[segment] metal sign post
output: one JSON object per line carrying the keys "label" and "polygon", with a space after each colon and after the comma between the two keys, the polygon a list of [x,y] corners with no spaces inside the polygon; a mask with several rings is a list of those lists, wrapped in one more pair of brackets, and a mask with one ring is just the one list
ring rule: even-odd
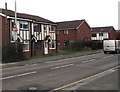
{"label": "metal sign post", "polygon": [[16,5],[16,0],[15,1],[15,22],[12,33],[13,33],[13,37],[15,38],[13,38],[15,42],[16,48],[17,60],[18,62],[18,49],[17,42],[18,44],[17,39],[17,30],[18,32],[17,25],[17,18]]}

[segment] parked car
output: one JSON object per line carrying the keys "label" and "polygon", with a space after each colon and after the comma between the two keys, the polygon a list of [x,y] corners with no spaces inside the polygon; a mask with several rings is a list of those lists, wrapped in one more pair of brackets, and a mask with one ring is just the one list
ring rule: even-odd
{"label": "parked car", "polygon": [[119,53],[120,51],[120,40],[103,40],[103,50],[105,54],[108,52],[112,52]]}

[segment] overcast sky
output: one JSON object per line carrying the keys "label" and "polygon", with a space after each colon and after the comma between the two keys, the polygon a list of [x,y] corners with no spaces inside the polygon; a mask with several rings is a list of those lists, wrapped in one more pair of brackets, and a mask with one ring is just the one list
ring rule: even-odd
{"label": "overcast sky", "polygon": [[[17,0],[15,1],[17,1],[17,12],[21,13],[25,13],[34,15],[38,15],[39,16],[50,20],[56,22],[63,21],[78,20],[85,19],[91,27],[109,26],[114,26],[115,29],[118,29],[118,4],[119,0]],[[12,10],[16,10],[14,8],[14,2],[15,0],[6,0],[0,0],[0,8],[4,8],[5,6],[4,2],[5,3],[6,1],[8,5],[8,9]]]}

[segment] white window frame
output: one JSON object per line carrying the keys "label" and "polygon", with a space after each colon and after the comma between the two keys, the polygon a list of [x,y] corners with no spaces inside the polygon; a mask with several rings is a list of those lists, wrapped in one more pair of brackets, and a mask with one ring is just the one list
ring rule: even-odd
{"label": "white window frame", "polygon": [[[23,49],[23,52],[28,52],[29,50],[29,41],[25,41],[24,40],[23,45],[28,45],[28,47],[25,51],[25,49]],[[24,47],[23,46],[23,48],[24,48]]]}
{"label": "white window frame", "polygon": [[47,25],[44,25],[44,32],[47,32]]}
{"label": "white window frame", "polygon": [[[29,30],[29,22],[27,21],[22,21],[18,22],[20,23],[20,30]],[[26,24],[28,25],[28,28],[24,28],[24,26],[23,25]],[[22,28],[21,29],[21,24],[22,24]]]}
{"label": "white window frame", "polygon": [[[97,37],[97,34],[98,33],[94,32],[92,33],[92,37]],[[96,35],[96,36],[93,36],[93,34]]]}
{"label": "white window frame", "polygon": [[48,28],[49,26],[49,32],[51,32],[51,26],[49,24]]}
{"label": "white window frame", "polygon": [[[50,32],[55,32],[56,29],[55,26],[51,26],[51,28]],[[52,31],[52,29],[53,29],[53,30]]]}
{"label": "white window frame", "polygon": [[[100,32],[99,35],[100,37],[103,36],[103,32]],[[101,34],[102,34],[102,35],[101,36]]]}
{"label": "white window frame", "polygon": [[[56,41],[52,40],[49,44],[49,49],[56,49]],[[51,43],[54,42],[54,48],[51,47]]]}
{"label": "white window frame", "polygon": [[64,30],[64,34],[67,35],[69,34],[68,30]]}

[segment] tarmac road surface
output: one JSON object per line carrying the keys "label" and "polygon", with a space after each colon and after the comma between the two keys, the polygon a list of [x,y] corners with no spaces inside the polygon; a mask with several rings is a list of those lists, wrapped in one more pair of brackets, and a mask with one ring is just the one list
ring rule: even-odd
{"label": "tarmac road surface", "polygon": [[[53,91],[57,89],[60,90],[65,89],[66,84],[67,85],[71,85],[70,84],[82,79],[86,78],[90,76],[103,71],[109,69],[118,65],[118,60],[119,54],[110,54],[96,53],[98,54],[94,54],[77,57],[69,58],[53,61],[46,62],[23,66],[6,68],[2,70],[3,74],[2,78],[0,80],[2,80],[2,86],[3,90],[46,90]],[[64,88],[61,87],[63,87],[64,85]],[[68,86],[66,87],[67,88]]]}

